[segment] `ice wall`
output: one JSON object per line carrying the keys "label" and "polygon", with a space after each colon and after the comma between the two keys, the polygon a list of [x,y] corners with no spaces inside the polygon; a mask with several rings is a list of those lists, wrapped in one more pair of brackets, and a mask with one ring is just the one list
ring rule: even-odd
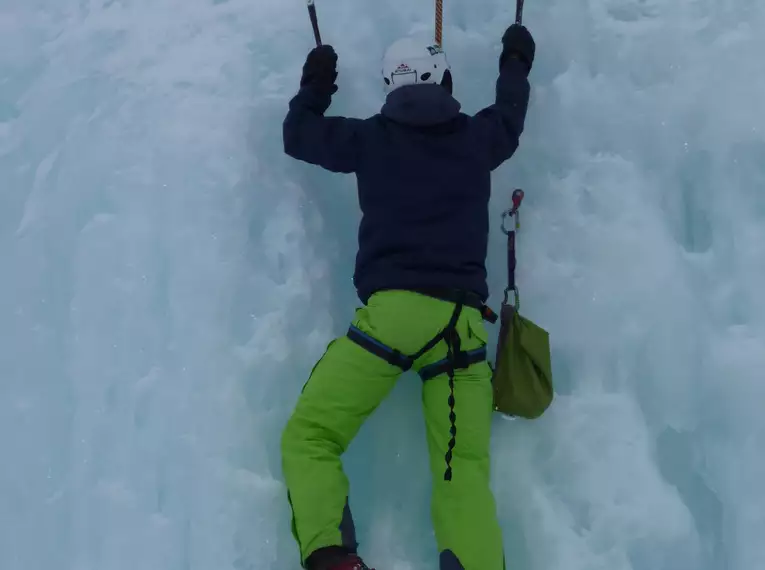
{"label": "ice wall", "polygon": [[[312,39],[303,1],[263,0],[0,0],[0,438],[0,567],[4,570],[176,570],[298,568],[277,453],[280,431],[314,362],[334,335],[342,334],[357,302],[350,282],[358,217],[353,180],[290,161],[281,151],[281,121]],[[765,567],[765,458],[764,386],[765,350],[765,75],[763,69],[765,6],[753,0],[536,0],[527,2],[526,21],[539,43],[530,113],[519,153],[495,175],[495,222],[514,185],[527,190],[519,248],[524,312],[551,332],[559,397],[547,416],[537,422],[495,422],[495,487],[508,550],[508,568],[535,570],[754,570]],[[363,554],[376,568],[436,568],[435,545],[429,525],[427,465],[417,379],[407,376],[354,442],[346,460]],[[340,89],[330,112],[361,116],[376,112],[383,99],[376,75],[384,46],[398,36],[432,27],[431,2],[332,0],[318,4],[323,35],[340,53]],[[446,2],[445,46],[455,69],[455,94],[470,113],[491,101],[501,34],[513,17],[512,1],[474,0],[469,3]],[[502,243],[496,224],[489,260],[496,305],[503,284]]]}

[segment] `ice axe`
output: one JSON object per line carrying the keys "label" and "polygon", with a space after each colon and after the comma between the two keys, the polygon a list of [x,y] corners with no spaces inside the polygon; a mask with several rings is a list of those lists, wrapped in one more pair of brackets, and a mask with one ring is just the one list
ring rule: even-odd
{"label": "ice axe", "polygon": [[521,25],[522,25],[523,14],[524,0],[517,0],[516,15],[516,24]]}
{"label": "ice axe", "polygon": [[322,42],[319,28],[316,10],[315,4],[314,0],[307,0],[307,6],[316,42],[317,47],[321,46]]}

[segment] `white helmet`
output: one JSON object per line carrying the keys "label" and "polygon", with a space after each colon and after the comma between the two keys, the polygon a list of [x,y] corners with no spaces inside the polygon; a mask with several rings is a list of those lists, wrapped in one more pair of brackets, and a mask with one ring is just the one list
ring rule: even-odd
{"label": "white helmet", "polygon": [[382,75],[385,85],[385,93],[387,94],[405,85],[420,84],[443,84],[446,75],[449,90],[451,90],[450,66],[443,50],[437,45],[424,45],[411,38],[405,38],[397,41],[390,46],[386,52],[383,61]]}

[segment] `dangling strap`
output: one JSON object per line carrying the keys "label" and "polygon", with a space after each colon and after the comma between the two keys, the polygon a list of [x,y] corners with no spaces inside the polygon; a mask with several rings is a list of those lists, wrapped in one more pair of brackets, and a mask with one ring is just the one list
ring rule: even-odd
{"label": "dangling strap", "polygon": [[[503,307],[508,304],[510,291],[514,292],[514,306],[517,311],[519,307],[519,291],[517,286],[515,273],[517,261],[516,256],[516,230],[520,228],[519,210],[524,197],[524,193],[522,189],[517,189],[513,192],[512,199],[512,208],[503,212],[502,231],[508,236],[507,249],[508,285],[504,293]],[[506,223],[508,218],[513,219],[514,223],[513,228],[507,228]]]}

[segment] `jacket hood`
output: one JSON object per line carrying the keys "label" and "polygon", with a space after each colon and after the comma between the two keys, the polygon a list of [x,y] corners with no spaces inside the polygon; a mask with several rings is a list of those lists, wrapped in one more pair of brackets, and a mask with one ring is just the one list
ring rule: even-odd
{"label": "jacket hood", "polygon": [[381,111],[384,116],[396,122],[413,126],[431,126],[445,123],[455,118],[459,114],[461,107],[460,103],[440,85],[432,84],[420,84],[403,86],[390,93]]}

